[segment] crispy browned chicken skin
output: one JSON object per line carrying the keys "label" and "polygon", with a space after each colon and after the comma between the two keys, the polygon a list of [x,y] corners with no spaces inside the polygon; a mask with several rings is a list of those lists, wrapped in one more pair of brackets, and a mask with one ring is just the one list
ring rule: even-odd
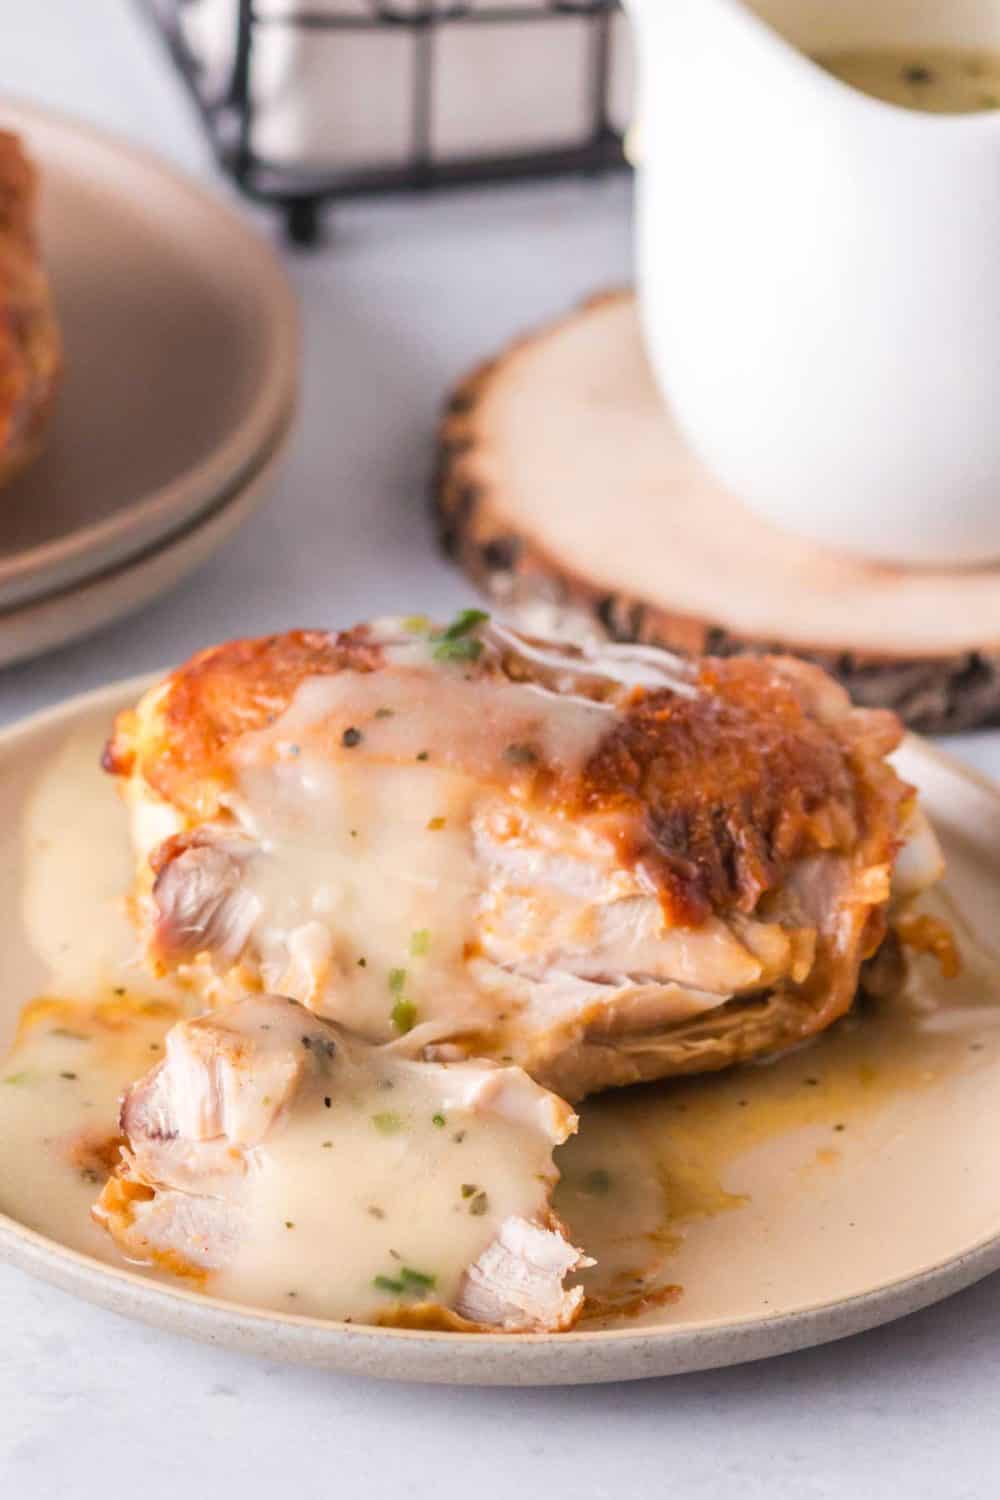
{"label": "crispy browned chicken skin", "polygon": [[36,233],[37,176],[16,135],[0,131],[0,484],[5,483],[34,458],[40,448],[53,403],[61,367],[61,343],[48,284],[41,263]]}
{"label": "crispy browned chicken skin", "polygon": [[236,983],[277,989],[379,1041],[406,1032],[415,1051],[509,1057],[570,1099],[609,1085],[721,1066],[794,1044],[824,1028],[852,1004],[860,967],[884,938],[894,863],[908,841],[919,885],[940,873],[936,847],[908,788],[885,761],[902,733],[891,713],[858,710],[820,669],[786,658],[680,661],[648,648],[581,649],[526,638],[469,613],[441,632],[421,621],[387,620],[337,635],[301,631],[202,651],[119,719],[104,762],[124,783],[140,853],[135,909],[154,965],[186,969],[210,998]]}

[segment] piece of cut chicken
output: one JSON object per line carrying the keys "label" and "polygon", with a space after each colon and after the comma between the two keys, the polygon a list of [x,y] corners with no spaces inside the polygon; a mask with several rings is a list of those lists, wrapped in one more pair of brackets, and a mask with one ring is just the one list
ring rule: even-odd
{"label": "piece of cut chicken", "polygon": [[441,631],[420,620],[384,620],[337,635],[309,631],[231,643],[196,655],[120,717],[105,757],[129,804],[139,865],[133,906],[153,967],[184,972],[211,1003],[247,988],[276,989],[377,1042],[404,1035],[414,1055],[508,1058],[571,1100],[612,1085],[718,1067],[792,1046],[823,1029],[852,1004],[861,965],[883,941],[897,861],[910,893],[940,874],[939,850],[910,789],[885,760],[901,736],[890,713],[858,710],[819,668],[786,658],[681,661],[649,647],[582,648],[525,638],[471,610]]}
{"label": "piece of cut chicken", "polygon": [[6,483],[36,457],[42,443],[54,402],[62,365],[61,336],[37,241],[38,180],[36,170],[24,152],[16,134],[0,130],[0,484]]}
{"label": "piece of cut chicken", "polygon": [[488,1062],[426,1063],[405,1058],[391,1047],[371,1047],[281,996],[254,996],[174,1027],[167,1035],[165,1059],[125,1093],[120,1127],[128,1143],[120,1167],[101,1193],[95,1212],[129,1258],[208,1281],[215,1292],[239,1300],[361,1321],[487,1327],[512,1332],[563,1330],[577,1320],[584,1292],[566,1286],[567,1277],[587,1260],[567,1240],[548,1203],[558,1176],[551,1153],[577,1126],[569,1106],[534,1083],[521,1070]]}

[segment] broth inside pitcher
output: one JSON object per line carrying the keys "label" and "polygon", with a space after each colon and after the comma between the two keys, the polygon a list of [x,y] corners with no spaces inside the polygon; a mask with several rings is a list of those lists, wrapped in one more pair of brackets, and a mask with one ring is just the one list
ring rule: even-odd
{"label": "broth inside pitcher", "polygon": [[914,110],[943,114],[975,113],[1000,108],[1000,51],[943,47],[863,48],[819,53],[814,60],[825,70],[847,84],[880,100]]}

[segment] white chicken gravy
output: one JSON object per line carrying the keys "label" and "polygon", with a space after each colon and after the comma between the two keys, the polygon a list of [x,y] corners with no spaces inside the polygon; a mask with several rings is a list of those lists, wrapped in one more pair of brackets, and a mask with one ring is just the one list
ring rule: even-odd
{"label": "white chicken gravy", "polygon": [[[678,1243],[690,1228],[714,1216],[738,1214],[745,1200],[733,1186],[747,1157],[767,1142],[792,1141],[811,1170],[788,1190],[808,1195],[817,1173],[832,1172],[878,1112],[956,1072],[989,1067],[1000,1052],[997,1006],[984,1004],[984,996],[1000,994],[995,971],[970,966],[943,1013],[940,987],[931,986],[918,1009],[893,1008],[852,1018],[812,1046],[768,1066],[743,1068],[717,1076],[606,1095],[582,1106],[580,1133],[555,1155],[563,1177],[554,1200],[571,1239],[599,1261],[583,1278],[596,1312],[639,1309],[645,1297],[669,1294]],[[118,1096],[157,1059],[164,1033],[191,1002],[166,982],[143,977],[120,901],[132,867],[121,809],[96,767],[96,739],[86,734],[45,768],[23,822],[26,906],[21,919],[50,978],[38,986],[61,1004],[32,1012],[22,1040],[0,1066],[0,1211],[61,1243],[114,1264],[124,1263],[115,1243],[89,1216],[116,1132]],[[301,1279],[301,1228],[320,1219],[328,1237],[323,1174],[333,1174],[336,1148],[309,1148],[312,1126],[304,1121],[288,1138],[287,1150],[302,1153],[288,1208],[273,1179],[262,1184],[274,1271],[247,1264],[245,1279],[229,1274],[224,1292],[237,1300],[294,1311],[324,1311],[324,1283],[301,1301],[286,1297]],[[415,1226],[402,1244],[385,1239],[413,1268],[435,1274],[428,1228]],[[458,1184],[487,1177],[465,1154]],[[405,1136],[377,1134],[378,1145],[398,1146]],[[402,1213],[385,1224],[403,1227]],[[284,1231],[285,1216],[300,1227]]]}
{"label": "white chicken gravy", "polygon": [[[464,1069],[425,1068],[386,1054],[377,1069],[355,1059],[336,1089],[320,1090],[290,1113],[266,1148],[256,1153],[245,1209],[253,1221],[233,1264],[210,1278],[205,1290],[240,1301],[318,1315],[376,1318],[401,1299],[374,1286],[374,1277],[403,1266],[435,1278],[434,1288],[408,1282],[404,1305],[420,1293],[448,1304],[463,1270],[482,1252],[505,1216],[543,1217],[553,1183],[552,1141],[529,1120],[508,1117],[499,1109],[461,1104]],[[63,1243],[115,1264],[124,1260],[110,1236],[90,1216],[101,1186],[118,1159],[118,1103],[126,1088],[163,1057],[164,1035],[177,1020],[201,1007],[172,980],[148,978],[141,966],[122,897],[131,871],[123,809],[98,769],[91,740],[71,743],[44,776],[26,812],[23,835],[26,874],[23,921],[49,974],[44,996],[25,1007],[18,1038],[0,1067],[0,1211]]]}
{"label": "white chicken gravy", "polygon": [[264,988],[293,996],[373,1038],[387,1040],[423,1022],[458,1017],[474,1027],[479,1005],[465,974],[465,945],[473,928],[478,889],[468,820],[475,782],[445,770],[332,763],[304,744],[293,765],[246,767],[240,779],[241,810],[262,848],[248,863],[244,885],[258,900],[261,914],[254,932]]}
{"label": "white chicken gravy", "polygon": [[464,1271],[480,1257],[507,1217],[543,1219],[556,1175],[551,1160],[552,1142],[538,1129],[489,1108],[478,1110],[458,1105],[459,1088],[450,1089],[445,1068],[379,1057],[332,1068],[328,1095],[317,1087],[288,1111],[266,1143],[250,1152],[248,1178],[238,1194],[247,1219],[235,1259],[211,1278],[214,1293],[237,1300],[326,1316],[376,1321],[400,1303],[430,1301],[454,1308]]}
{"label": "white chicken gravy", "polygon": [[[981,1006],[963,1016],[959,994],[954,1025],[938,1027],[903,1008],[842,1023],[813,1046],[768,1065],[598,1097],[582,1105],[580,1133],[555,1152],[561,1178],[553,1200],[570,1239],[598,1262],[582,1274],[591,1317],[620,1316],[683,1293],[671,1264],[690,1227],[717,1215],[738,1212],[747,1200],[731,1185],[742,1160],[771,1140],[801,1140],[801,1170],[833,1171],[873,1118],[900,1096],[935,1085],[955,1070],[988,1067],[1000,1049],[998,1014]],[[447,1305],[464,1267],[484,1248],[503,1212],[542,1211],[550,1177],[548,1149],[539,1133],[516,1123],[439,1109],[433,1094],[401,1076],[396,1089],[375,1091],[358,1079],[327,1110],[320,1101],[289,1115],[285,1127],[255,1156],[246,1200],[249,1224],[233,1264],[206,1277],[203,1290],[238,1302],[319,1316],[376,1320],[424,1296]],[[114,1157],[118,1096],[157,1059],[176,1004],[111,995],[97,1002],[43,1002],[30,1013],[23,1039],[0,1067],[0,1210],[59,1242],[113,1263],[124,1264],[122,1254],[89,1214]],[[433,1289],[411,1280],[403,1297],[373,1285],[376,1274],[398,1281],[402,1267],[437,1278]],[[489,1214],[470,1215],[462,1184],[488,1192]],[[373,1113],[399,1116],[400,1128],[373,1125]],[[167,1273],[145,1264],[142,1271],[163,1280]],[[434,1113],[446,1113],[446,1126],[433,1125]]]}
{"label": "white chicken gravy", "polygon": [[245,876],[264,913],[257,930],[265,986],[313,1004],[322,995],[322,1013],[384,1040],[425,1022],[414,1043],[459,1030],[473,1032],[496,1021],[496,1006],[482,999],[468,971],[485,873],[474,858],[472,816],[491,781],[502,785],[513,806],[527,794],[539,764],[557,776],[576,777],[608,729],[614,711],[588,700],[562,698],[530,685],[464,682],[460,674],[413,667],[404,671],[307,679],[286,711],[271,727],[246,738],[238,748],[239,779],[232,805],[241,823],[263,846]]}
{"label": "white chicken gravy", "polygon": [[[200,1188],[232,1204],[239,1228],[232,1257],[211,1243],[207,1259],[224,1261],[205,1278],[205,1289],[233,1300],[321,1316],[373,1321],[417,1300],[453,1306],[463,1274],[495,1237],[500,1223],[511,1216],[543,1221],[557,1174],[552,1165],[552,1139],[518,1103],[516,1088],[478,1105],[470,1097],[466,1068],[416,1064],[383,1053],[333,1058],[328,1077],[315,1078],[247,1157],[247,1172],[207,1179]],[[26,1010],[21,1038],[0,1068],[0,1208],[38,1231],[104,1259],[122,1259],[107,1234],[91,1220],[90,1209],[119,1154],[118,1103],[125,1088],[163,1057],[164,1036],[179,1014],[171,1002],[112,995],[92,1003],[41,999]],[[155,1255],[144,1268],[157,1271]]]}
{"label": "white chicken gravy", "polygon": [[820,66],[843,82],[879,100],[913,110],[937,114],[966,114],[1000,109],[1000,54],[986,49],[966,49],[950,47],[924,47],[920,48],[864,48],[820,54],[814,59]]}
{"label": "white chicken gravy", "polygon": [[121,1257],[108,1236],[91,1218],[90,1209],[118,1156],[118,1103],[123,1090],[162,1056],[164,1035],[179,1013],[173,1002],[111,993],[93,1003],[47,997],[29,1006],[22,1021],[22,1037],[0,1065],[0,1211],[57,1241],[106,1261],[121,1264]]}
{"label": "white chicken gravy", "polygon": [[[514,682],[465,682],[460,674],[414,666],[398,671],[307,679],[276,723],[243,739],[236,749],[237,783],[225,801],[258,848],[240,875],[260,909],[252,942],[264,988],[289,995],[379,1041],[413,1030],[413,1049],[442,1037],[501,1037],[516,1061],[529,1025],[505,1017],[551,1005],[536,981],[559,980],[562,953],[569,976],[605,978],[627,990],[630,965],[655,974],[666,963],[682,986],[698,974],[703,991],[661,986],[657,995],[659,1019],[681,1019],[724,1001],[732,989],[759,981],[764,970],[754,953],[718,921],[671,934],[642,872],[621,863],[617,841],[629,831],[623,812],[577,820],[544,813],[530,800],[537,774],[574,781],[614,722],[615,711],[604,704]],[[572,990],[580,1007],[599,999],[582,983],[559,990],[561,1007]],[[623,931],[616,941],[604,919],[615,901]]]}

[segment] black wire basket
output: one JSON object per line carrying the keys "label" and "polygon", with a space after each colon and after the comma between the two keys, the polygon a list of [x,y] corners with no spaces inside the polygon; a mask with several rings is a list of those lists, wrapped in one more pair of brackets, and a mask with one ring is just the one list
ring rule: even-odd
{"label": "black wire basket", "polygon": [[[291,241],[311,245],[320,233],[322,205],[351,197],[576,173],[596,173],[624,166],[623,134],[612,115],[612,50],[625,45],[618,0],[386,0],[315,0],[321,9],[287,0],[231,0],[232,35],[223,67],[209,68],[191,40],[191,17],[206,0],[139,0],[164,40],[196,104],[220,164],[248,197],[276,208],[283,215]],[[255,125],[259,109],[255,73],[266,37],[275,27],[294,32],[300,43],[318,33],[326,39],[391,34],[403,65],[393,97],[395,110],[402,109],[406,140],[393,159],[335,165],[285,158],[278,161],[257,146]],[[432,125],[441,51],[461,28],[478,28],[482,37],[520,27],[518,47],[531,47],[533,30],[543,22],[551,43],[554,26],[573,27],[574,46],[584,48],[580,91],[583,96],[572,138],[536,148],[512,147],[470,153],[436,143]]]}

